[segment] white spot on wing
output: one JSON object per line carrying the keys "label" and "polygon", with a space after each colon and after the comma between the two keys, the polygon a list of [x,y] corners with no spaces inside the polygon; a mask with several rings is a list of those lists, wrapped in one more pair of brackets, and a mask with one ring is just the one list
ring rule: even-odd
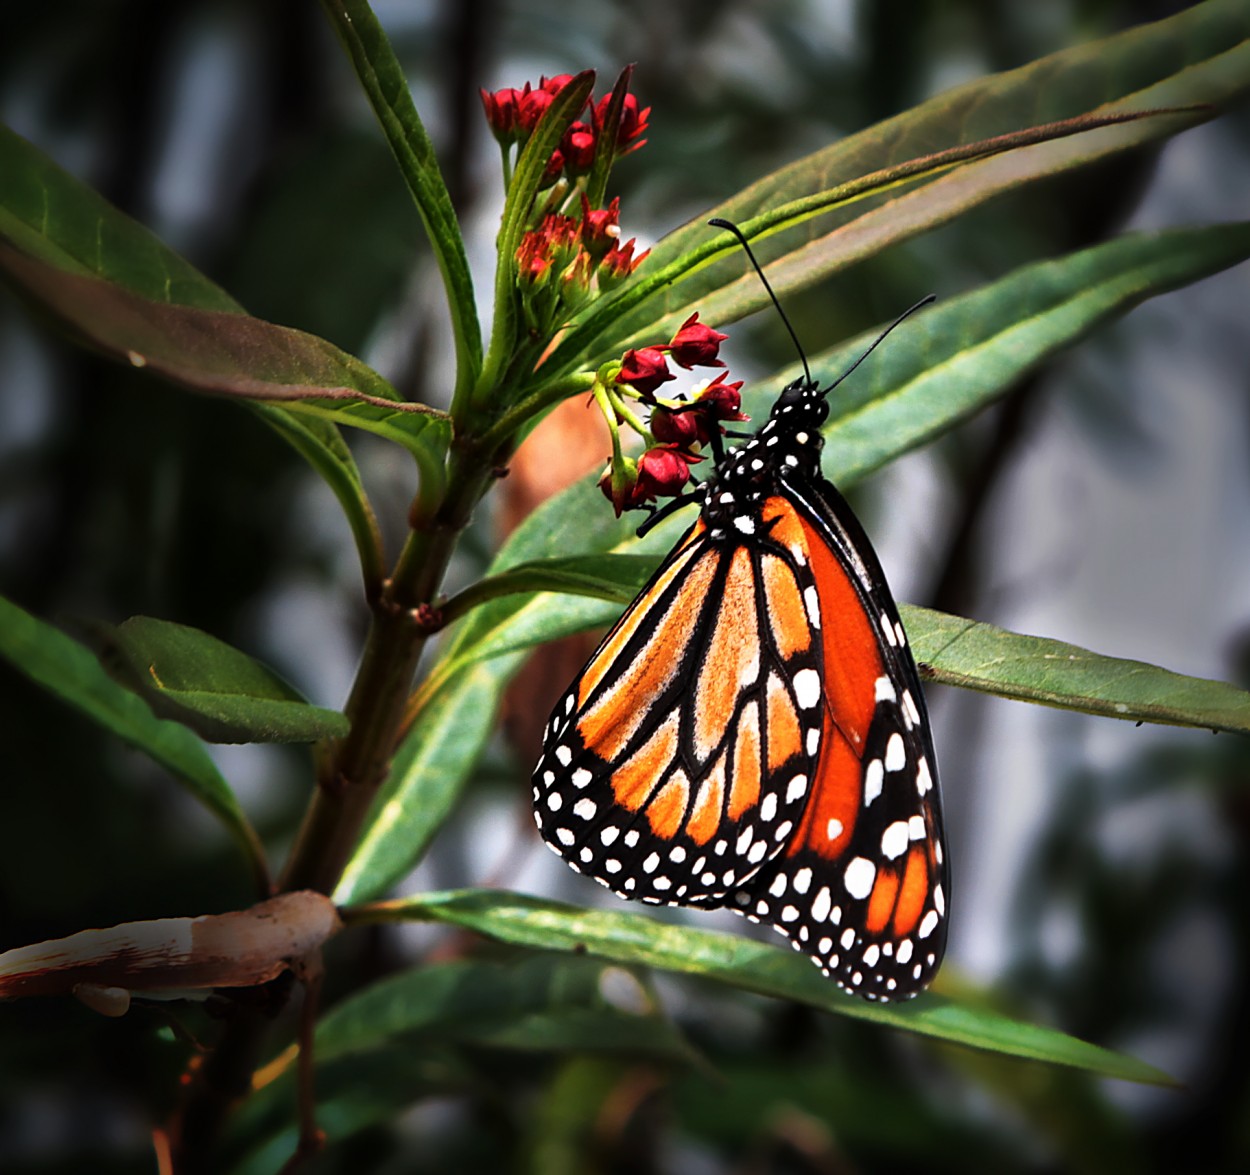
{"label": "white spot on wing", "polygon": [[809,622],[813,628],[819,629],[821,625],[821,619],[818,595],[814,585],[809,585],[804,589],[803,596]]}
{"label": "white spot on wing", "polygon": [[903,821],[895,821],[886,828],[881,839],[881,850],[884,857],[889,860],[897,859],[906,851],[909,841],[909,835],[908,824]]}
{"label": "white spot on wing", "polygon": [[847,865],[844,875],[845,888],[850,896],[857,899],[864,899],[871,893],[876,875],[876,867],[871,860],[864,857],[856,857]]}
{"label": "white spot on wing", "polygon": [[819,675],[815,669],[807,668],[798,672],[793,679],[796,700],[800,708],[805,710],[813,708],[818,704],[821,694],[821,685]]}
{"label": "white spot on wing", "polygon": [[881,794],[884,772],[883,764],[880,759],[872,759],[866,766],[864,776],[864,805],[868,806]]}
{"label": "white spot on wing", "polygon": [[828,914],[832,903],[831,892],[828,886],[822,886],[812,901],[811,911],[812,917],[815,921],[823,921]]}

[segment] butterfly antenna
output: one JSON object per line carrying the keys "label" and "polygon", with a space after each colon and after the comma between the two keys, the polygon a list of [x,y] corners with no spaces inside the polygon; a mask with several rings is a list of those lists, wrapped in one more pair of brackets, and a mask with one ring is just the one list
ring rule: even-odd
{"label": "butterfly antenna", "polygon": [[746,237],[738,227],[730,221],[720,218],[713,218],[708,223],[713,226],[727,230],[735,236],[743,248],[756,271],[764,287],[788,331],[804,368],[806,380],[809,384],[813,382],[807,358],[795,331],[764,273],[750,246]]}
{"label": "butterfly antenna", "polygon": [[849,376],[884,340],[893,330],[914,313],[926,305],[935,301],[935,295],[929,294],[907,309],[885,328],[873,342],[855,361],[845,372],[834,381],[829,390],[835,388]]}

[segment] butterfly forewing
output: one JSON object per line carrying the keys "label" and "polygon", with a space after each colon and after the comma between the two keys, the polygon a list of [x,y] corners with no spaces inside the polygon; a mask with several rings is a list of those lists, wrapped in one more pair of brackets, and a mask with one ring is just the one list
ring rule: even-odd
{"label": "butterfly forewing", "polygon": [[753,546],[712,544],[701,522],[693,528],[607,637],[556,709],[534,777],[536,815],[543,837],[569,863],[626,896],[685,905],[715,906],[783,851],[803,814],[815,764],[820,725],[819,642],[802,602],[810,587],[810,570],[769,539]]}

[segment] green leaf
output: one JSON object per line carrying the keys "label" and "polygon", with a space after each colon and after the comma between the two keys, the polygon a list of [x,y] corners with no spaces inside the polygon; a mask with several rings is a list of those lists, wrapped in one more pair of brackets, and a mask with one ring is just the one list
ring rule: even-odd
{"label": "green leaf", "polygon": [[[315,1047],[319,1064],[353,1052],[376,1048],[395,1039],[432,1036],[452,1042],[537,1050],[624,1051],[673,1059],[690,1059],[690,1051],[674,1027],[656,1015],[654,1006],[634,1009],[616,1006],[604,997],[604,979],[611,969],[598,961],[545,954],[531,956],[512,963],[460,961],[402,971],[369,987],[338,1004],[318,1024]],[[636,1002],[651,1005],[641,986],[637,985]]]}
{"label": "green leaf", "polygon": [[548,591],[609,600],[621,604],[628,603],[646,583],[656,568],[656,559],[645,555],[604,554],[529,561],[517,564],[496,575],[489,575],[453,597],[441,609],[444,622],[449,623],[489,600],[516,594]]}
{"label": "green leaf", "polygon": [[1100,1075],[1149,1084],[1171,1084],[1171,1078],[1145,1063],[1042,1027],[1016,1021],[990,1010],[963,1005],[930,992],[903,1004],[870,1003],[842,993],[801,955],[737,936],[657,922],[641,914],[588,910],[505,891],[463,890],[427,894],[345,913],[345,921],[402,918],[454,924],[506,943],[540,949],[583,952],[627,965],[643,965],[694,976],[765,995],[795,1000],[839,1014],[978,1049],[1086,1070]]}
{"label": "green leaf", "polygon": [[[1066,50],[1010,72],[977,79],[785,167],[668,235],[653,250],[643,270],[612,300],[595,304],[575,327],[550,365],[553,376],[576,364],[581,356],[616,354],[632,343],[662,336],[696,308],[704,320],[722,326],[766,305],[767,294],[728,243],[716,245],[705,222],[712,214],[742,223],[798,198],[827,193],[848,182],[955,145],[971,143],[1037,124],[1076,116],[1208,104],[1213,113],[1250,89],[1250,12],[1240,0],[1208,0],[1169,19]],[[947,221],[997,194],[1179,132],[1196,117],[1167,115],[1115,126],[997,155],[915,183],[902,194],[893,189],[756,241],[759,253],[779,294],[807,287],[837,271]]]}
{"label": "green leaf", "polygon": [[237,302],[137,222],[125,216],[92,189],[74,178],[15,132],[0,125],[0,235],[30,257],[66,272],[103,278],[149,301],[223,312],[244,313]]}
{"label": "green leaf", "polygon": [[436,257],[450,306],[457,358],[456,404],[474,385],[480,368],[482,347],[471,276],[455,210],[440,171],[432,143],[416,110],[401,66],[380,23],[365,0],[324,0],[323,5],[349,56],[418,209]]}
{"label": "green leaf", "polygon": [[260,840],[200,740],[181,724],[156,718],[143,700],[108,677],[92,651],[8,601],[0,598],[0,654],[28,677],[157,762],[178,779],[221,820],[246,853],[262,893],[268,894],[267,872]]}
{"label": "green leaf", "polygon": [[1180,675],[1142,662],[1103,656],[1064,642],[1010,632],[990,625],[906,605],[900,608],[913,653],[924,675],[935,681],[1025,701],[1133,721],[1186,726],[1250,734],[1250,693],[1226,683]]}
{"label": "green leaf", "polygon": [[[831,420],[826,426],[825,470],[840,487],[854,483],[897,457],[937,437],[1007,391],[1035,365],[1146,300],[1250,258],[1250,222],[1129,235],[1057,260],[1032,264],[974,292],[922,310],[831,395]],[[871,332],[811,361],[813,371],[831,380],[848,369],[877,335]],[[802,370],[796,365],[761,385],[752,403],[765,413],[781,389]]]}
{"label": "green leaf", "polygon": [[344,736],[350,728],[346,717],[338,711],[313,706],[274,671],[217,638],[194,628],[148,617],[133,617],[116,627],[98,626],[107,641],[106,662],[117,677],[145,698],[156,714],[182,722],[210,741],[223,743],[268,742],[295,743]]}
{"label": "green leaf", "polygon": [[323,339],[250,316],[222,291],[152,235],[12,132],[0,128],[0,270],[74,331],[80,340],[122,361],[151,371],[195,391],[281,405],[285,410],[371,431],[407,448],[419,464],[424,482],[440,483],[450,435],[446,416],[424,406],[406,403],[377,372]]}
{"label": "green leaf", "polygon": [[307,413],[377,433],[412,450],[421,459],[432,443],[440,459],[445,446],[446,417],[432,409],[400,401],[396,392],[368,366],[318,337],[235,312],[217,311],[150,301],[108,280],[69,273],[1,244],[0,265],[29,293],[70,326],[88,343],[113,357],[203,393],[282,403],[291,411]]}

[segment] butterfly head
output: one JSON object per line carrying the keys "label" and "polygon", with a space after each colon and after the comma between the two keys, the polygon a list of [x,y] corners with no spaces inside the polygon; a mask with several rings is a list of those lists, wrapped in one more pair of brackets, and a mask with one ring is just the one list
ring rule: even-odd
{"label": "butterfly head", "polygon": [[806,422],[813,422],[818,426],[824,422],[828,415],[828,407],[827,396],[830,388],[822,388],[812,379],[803,375],[788,384],[779,395],[772,409],[771,418],[776,419],[783,416],[803,416]]}

